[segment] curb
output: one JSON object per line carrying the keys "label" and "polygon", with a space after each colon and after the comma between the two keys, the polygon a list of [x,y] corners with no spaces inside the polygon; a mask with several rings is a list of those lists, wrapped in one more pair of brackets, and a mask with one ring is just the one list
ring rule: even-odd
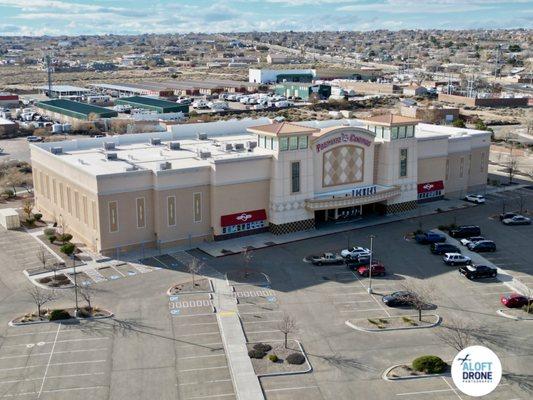
{"label": "curb", "polygon": [[523,317],[515,316],[508,314],[502,309],[498,309],[495,313],[505,318],[511,319],[517,321],[524,321],[533,320],[533,316],[531,317]]}
{"label": "curb", "polygon": [[[257,374],[255,375],[259,378],[264,377],[281,376],[292,375],[296,375],[308,373],[312,371],[313,369],[311,365],[307,355],[302,346],[299,340],[294,339],[290,339],[295,342],[296,342],[300,350],[300,351],[304,356],[305,357],[305,361],[308,367],[307,369],[303,371],[289,372],[278,372],[261,374]],[[277,340],[273,341],[269,341],[269,343],[278,342],[284,342],[282,341]],[[259,343],[261,342],[248,342],[245,344],[250,344]]]}
{"label": "curb", "polygon": [[170,292],[175,285],[171,286],[166,292],[167,296],[185,295],[192,294],[206,294],[204,293],[210,294],[214,293],[214,288],[211,279],[207,278],[204,279],[208,279],[208,281],[210,289],[209,291],[193,291],[181,292],[173,294]]}
{"label": "curb", "polygon": [[[437,317],[437,321],[431,325],[423,326],[399,327],[401,328],[388,328],[378,329],[380,328],[372,329],[362,328],[357,326],[353,324],[347,320],[345,321],[345,325],[355,330],[372,333],[378,332],[397,331],[417,329],[425,329],[432,328],[439,325],[442,322],[442,318],[437,314],[426,314],[426,316],[432,316]],[[391,318],[400,318],[405,316],[395,316]],[[411,315],[404,315],[408,317],[414,317]]]}
{"label": "curb", "polygon": [[390,367],[385,370],[382,375],[382,379],[386,381],[396,381],[409,380],[424,379],[433,378],[446,377],[451,375],[449,373],[437,374],[431,374],[414,376],[396,377],[389,377],[387,376],[389,372],[395,368],[407,364],[398,364]]}
{"label": "curb", "polygon": [[17,323],[13,322],[14,320],[9,321],[8,326],[13,327],[19,327],[29,325],[43,324],[50,323],[60,323],[63,321],[70,321],[77,320],[75,321],[98,320],[103,319],[110,318],[114,317],[114,313],[111,312],[107,310],[103,310],[109,313],[109,315],[103,316],[83,318],[77,317],[73,317],[67,320],[63,320],[51,321],[47,320],[43,321],[33,321],[22,323]]}

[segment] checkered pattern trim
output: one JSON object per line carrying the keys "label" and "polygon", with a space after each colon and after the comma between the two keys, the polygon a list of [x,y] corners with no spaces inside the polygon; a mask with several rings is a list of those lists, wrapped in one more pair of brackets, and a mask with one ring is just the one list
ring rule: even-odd
{"label": "checkered pattern trim", "polygon": [[340,146],[324,153],[323,158],[323,187],[359,182],[363,180],[364,152],[364,148],[357,146]]}
{"label": "checkered pattern trim", "polygon": [[418,206],[417,201],[416,200],[412,201],[394,204],[388,204],[386,207],[386,213],[389,214],[399,213],[412,210],[417,208]]}
{"label": "checkered pattern trim", "polygon": [[270,226],[270,232],[276,235],[281,235],[299,231],[310,230],[315,228],[315,219],[307,219],[309,220],[304,220],[287,223],[278,225],[270,223],[269,228]]}

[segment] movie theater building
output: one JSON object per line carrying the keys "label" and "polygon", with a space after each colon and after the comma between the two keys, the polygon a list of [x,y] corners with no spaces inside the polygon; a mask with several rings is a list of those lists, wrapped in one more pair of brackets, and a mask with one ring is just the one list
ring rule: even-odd
{"label": "movie theater building", "polygon": [[361,120],[308,121],[296,123],[274,122],[264,119],[183,125],[171,132],[130,135],[31,145],[36,207],[49,219],[54,220],[90,247],[105,253],[142,246],[170,246],[224,239],[267,231],[277,234],[319,228],[323,225],[378,214],[396,213],[416,208],[418,203],[482,189],[486,183],[490,133],[478,131],[423,124],[414,119],[395,115],[382,115]]}

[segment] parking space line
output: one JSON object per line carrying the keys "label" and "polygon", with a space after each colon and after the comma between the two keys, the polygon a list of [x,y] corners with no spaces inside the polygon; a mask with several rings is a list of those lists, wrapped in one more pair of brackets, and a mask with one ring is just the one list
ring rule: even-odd
{"label": "parking space line", "polygon": [[[48,364],[51,366],[72,365],[78,364],[99,363],[107,361],[105,360],[91,360],[89,361],[78,361],[59,363],[54,363]],[[48,365],[44,364],[40,364],[42,365],[29,365],[18,367],[0,369],[0,371],[7,371],[24,369],[29,368],[34,368],[45,367]]]}
{"label": "parking space line", "polygon": [[272,392],[285,391],[296,390],[309,389],[318,388],[317,384],[312,386],[308,386],[292,387],[283,388],[269,389],[265,389],[264,392]]}
{"label": "parking space line", "polygon": [[[62,351],[56,351],[55,354],[73,353],[78,352],[87,352],[102,351],[106,351],[109,349],[107,348],[97,348],[93,349],[74,350]],[[46,352],[44,353],[37,353],[20,355],[10,356],[0,357],[0,360],[5,359],[22,358],[26,357],[39,356],[49,355],[50,353],[51,352]]]}
{"label": "parking space line", "polygon": [[361,303],[365,303],[374,302],[371,300],[360,300],[356,301],[351,301],[337,302],[332,303],[334,304],[346,304]]}
{"label": "parking space line", "polygon": [[191,317],[208,316],[206,315],[214,316],[214,313],[212,312],[210,313],[202,313],[198,314],[182,315],[173,315],[173,318],[180,318]]}
{"label": "parking space line", "polygon": [[204,323],[199,323],[187,324],[184,326],[192,326],[209,325],[218,325],[218,323],[216,322],[206,322]]}
{"label": "parking space line", "polygon": [[[370,309],[365,309],[359,310],[355,309],[351,310],[339,310],[339,312],[343,313],[358,312],[375,311],[385,311],[381,308],[374,308]],[[390,317],[390,314],[389,315]]]}
{"label": "parking space line", "polygon": [[[100,337],[98,338],[87,338],[69,339],[53,341],[51,341],[41,342],[44,344],[52,344],[58,343],[77,342],[83,341],[104,340],[109,340],[109,338],[107,337]],[[2,346],[5,348],[9,348],[22,346],[26,346],[29,344],[27,343],[21,343],[23,344],[10,345]]]}
{"label": "parking space line", "polygon": [[227,382],[231,382],[231,379],[223,379],[219,380],[214,380],[199,382],[192,382],[180,383],[179,386],[197,385],[200,384],[216,383]]}
{"label": "parking space line", "polygon": [[42,378],[42,382],[38,394],[37,398],[40,398],[45,382],[53,355],[54,351],[57,341],[61,327],[61,322],[60,324],[59,322],[58,327],[50,354],[48,360],[44,374]]}
{"label": "parking space line", "polygon": [[245,315],[265,314],[272,313],[282,313],[282,311],[278,310],[270,310],[272,311],[268,311],[250,312],[238,312],[238,314]]}
{"label": "parking space line", "polygon": [[64,392],[68,391],[85,390],[89,390],[103,388],[107,388],[107,386],[93,386],[89,387],[82,387],[72,388],[56,389],[44,390],[43,393],[47,393]]}
{"label": "parking space line", "polygon": [[[373,294],[369,294],[371,297],[379,306],[387,315],[387,316],[391,317],[391,315],[384,307],[374,296]],[[365,287],[365,286],[356,274],[352,271],[352,273],[357,279],[360,284],[366,289],[369,289]],[[377,286],[378,285],[373,285],[373,287]]]}
{"label": "parking space line", "polygon": [[195,333],[189,334],[177,335],[174,337],[187,337],[192,336],[209,335],[218,335],[220,334],[218,330],[216,332],[208,333]]}
{"label": "parking space line", "polygon": [[514,293],[511,291],[499,291],[497,292],[489,292],[483,293],[485,292],[478,293],[483,296],[489,295],[500,294],[504,295],[502,294]]}
{"label": "parking space line", "polygon": [[[33,378],[22,379],[16,380],[4,381],[0,381],[0,384],[16,383],[42,380],[43,378],[50,379],[56,379],[74,377],[86,376],[97,375],[103,375],[106,373],[102,372],[99,372],[95,373],[91,373],[77,374],[67,375],[53,376]],[[41,391],[41,389],[38,393],[37,399],[38,397],[39,399]]]}
{"label": "parking space line", "polygon": [[[22,333],[10,335],[6,335],[5,337],[16,337],[32,335],[47,334],[52,333],[56,333],[56,330],[51,330],[49,331],[42,331],[32,332]],[[70,328],[66,329],[63,329],[61,333],[63,334],[70,333],[78,331],[83,331],[83,328]],[[91,332],[96,331],[103,331],[108,330],[103,328],[101,329],[91,329]]]}
{"label": "parking space line", "polygon": [[209,355],[195,356],[179,357],[179,360],[192,359],[202,358],[217,357],[224,356],[225,358],[225,353],[222,353],[220,354]]}
{"label": "parking space line", "polygon": [[436,393],[443,392],[447,392],[454,391],[454,389],[438,389],[436,390],[432,390],[415,392],[401,393],[397,393],[396,396],[405,396],[418,395]]}
{"label": "parking space line", "polygon": [[450,387],[460,400],[462,400],[462,397],[458,394],[456,389],[443,377],[442,376],[443,381]]}
{"label": "parking space line", "polygon": [[198,371],[209,370],[222,369],[226,369],[229,367],[226,365],[222,366],[210,367],[201,368],[198,368],[182,370],[178,370],[177,372],[189,372]]}
{"label": "parking space line", "polygon": [[242,320],[243,324],[247,324],[262,323],[268,323],[279,322],[283,320],[266,320],[264,321],[243,321]]}
{"label": "parking space line", "polygon": [[188,398],[187,400],[204,399],[211,398],[224,397],[231,396],[235,396],[235,394],[233,393],[227,393],[225,394],[219,394],[203,396],[197,396]]}
{"label": "parking space line", "polygon": [[115,267],[112,265],[111,266],[112,270],[113,269],[119,274],[123,277],[125,277],[125,275]]}
{"label": "parking space line", "polygon": [[278,333],[281,331],[277,330],[267,330],[263,331],[247,331],[244,333],[248,334],[252,334],[267,333],[278,332]]}
{"label": "parking space line", "polygon": [[218,345],[222,345],[222,342],[217,342],[215,343],[192,343],[179,346],[176,347],[178,348],[182,348],[192,346],[207,346]]}

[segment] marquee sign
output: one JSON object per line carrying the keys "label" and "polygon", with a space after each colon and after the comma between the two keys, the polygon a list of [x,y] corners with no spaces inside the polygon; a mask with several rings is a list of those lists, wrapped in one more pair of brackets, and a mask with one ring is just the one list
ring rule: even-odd
{"label": "marquee sign", "polygon": [[321,143],[316,144],[317,153],[333,145],[344,143],[355,143],[362,144],[368,147],[372,144],[372,141],[366,138],[353,134],[342,133],[335,137],[329,139]]}
{"label": "marquee sign", "polygon": [[221,226],[224,227],[243,224],[246,223],[265,220],[267,219],[266,212],[263,208],[262,210],[247,211],[234,214],[227,215],[221,216]]}
{"label": "marquee sign", "polygon": [[430,182],[426,183],[418,184],[417,190],[419,194],[421,193],[425,193],[432,192],[445,189],[444,188],[444,186],[443,181],[433,181],[435,182]]}

